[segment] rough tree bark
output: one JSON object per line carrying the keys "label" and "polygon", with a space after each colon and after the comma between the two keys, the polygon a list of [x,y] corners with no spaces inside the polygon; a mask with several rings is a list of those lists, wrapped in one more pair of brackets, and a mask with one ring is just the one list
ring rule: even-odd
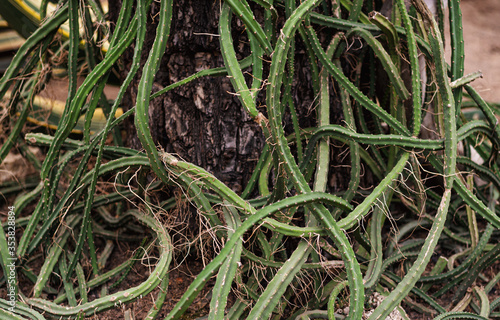
{"label": "rough tree bark", "polygon": [[[165,150],[206,169],[237,192],[243,190],[258,159],[265,142],[261,129],[244,111],[227,77],[205,77],[173,90],[155,99],[150,106],[150,124],[155,142]],[[158,90],[168,85],[183,79],[203,69],[223,66],[218,37],[218,22],[221,2],[214,1],[178,0],[174,2],[171,31],[166,51],[159,71],[155,80],[154,90]],[[292,90],[294,101],[302,128],[315,125],[314,98],[308,60],[304,50],[300,50],[301,44],[298,39],[298,48],[295,60],[295,80]],[[330,186],[333,190],[344,187],[348,182],[348,170],[337,165],[349,162],[348,157],[342,156],[340,151],[331,153],[337,173],[331,177]],[[235,49],[240,59],[249,55],[249,46],[243,24],[234,17],[232,30]],[[145,48],[150,48],[156,32],[155,14],[159,5],[153,2],[150,14]],[[342,108],[337,98],[332,94],[332,116],[331,123],[340,123],[342,119]],[[131,119],[127,128],[129,146],[140,149],[141,145],[138,139]],[[128,92],[127,109],[135,104],[137,80]],[[121,0],[110,0],[111,17],[116,16]],[[127,60],[123,61],[122,78],[126,76],[132,57],[132,48]],[[265,88],[259,95],[260,111],[265,114]],[[285,130],[292,133],[292,123],[289,115],[284,115]],[[147,53],[143,53],[143,63],[147,57]],[[258,21],[262,18],[256,15]]]}

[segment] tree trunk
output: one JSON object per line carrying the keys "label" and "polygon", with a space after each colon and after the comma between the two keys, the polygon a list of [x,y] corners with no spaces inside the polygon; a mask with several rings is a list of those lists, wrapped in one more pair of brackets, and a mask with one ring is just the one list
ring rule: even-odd
{"label": "tree trunk", "polygon": [[[212,173],[223,182],[237,192],[242,191],[250,177],[265,142],[261,129],[244,110],[227,77],[204,77],[177,88],[151,101],[149,110],[151,131],[155,142],[167,152],[176,154],[181,158],[202,167]],[[174,2],[171,30],[165,54],[155,80],[153,90],[158,90],[183,79],[201,70],[223,66],[223,59],[220,53],[218,26],[220,7],[218,2],[207,1],[181,0]],[[304,50],[300,50],[301,43],[297,43],[298,48],[295,60],[295,82],[292,89],[292,93],[301,128],[310,127],[316,124],[314,108],[315,101],[307,58]],[[233,39],[239,60],[250,54],[247,36],[242,23],[234,17],[232,24]],[[141,146],[136,134],[132,119],[127,127],[129,145],[140,150]],[[156,21],[149,21],[145,48],[150,49],[156,33]],[[129,90],[126,109],[132,107],[135,103],[139,75]],[[342,109],[337,99],[332,105],[332,123],[340,123],[342,116]],[[130,65],[133,51],[131,47],[128,61],[123,61],[124,68],[120,74],[124,80]],[[289,133],[293,133],[292,122],[288,113],[284,117],[285,130]],[[265,89],[259,95],[260,112],[267,113],[264,106]],[[336,185],[347,176],[342,168],[332,183]],[[159,5],[153,2],[149,18],[154,17]],[[120,0],[112,0],[109,8],[117,10]],[[145,52],[142,60],[143,64],[148,56]],[[253,10],[258,14],[263,15],[263,11]],[[117,12],[112,12],[111,16],[116,16]]]}

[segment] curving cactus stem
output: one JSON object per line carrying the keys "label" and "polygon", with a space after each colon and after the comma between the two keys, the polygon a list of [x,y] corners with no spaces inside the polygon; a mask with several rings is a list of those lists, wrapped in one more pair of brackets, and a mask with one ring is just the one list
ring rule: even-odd
{"label": "curving cactus stem", "polygon": [[[45,22],[27,25],[33,29],[0,80],[2,128],[8,128],[0,152],[0,161],[7,161],[13,148],[36,167],[37,175],[21,182],[0,183],[0,192],[9,204],[9,216],[0,229],[0,283],[7,283],[13,300],[0,299],[0,319],[25,319],[107,317],[106,311],[139,300],[145,319],[200,317],[211,319],[304,319],[308,318],[385,319],[395,314],[408,318],[410,309],[438,319],[494,319],[500,301],[488,299],[500,276],[491,273],[500,256],[498,203],[500,184],[498,106],[485,101],[469,84],[480,74],[465,75],[460,1],[401,0],[373,1],[352,0],[251,1],[124,0],[109,12],[96,0],[70,0],[51,12],[48,0],[34,6]],[[56,125],[34,131],[27,123],[37,108],[48,109],[48,99],[39,95],[56,66],[68,68],[68,96]],[[185,279],[188,288],[179,295],[171,272],[182,263],[203,260],[203,270]],[[27,5],[21,0],[0,0],[0,13],[21,12]],[[120,82],[117,98],[109,102],[102,90],[109,81]],[[149,275],[135,275],[135,265],[148,259]],[[445,62],[445,30],[450,31],[451,63]],[[133,253],[116,259],[125,241]],[[90,126],[97,113],[103,113],[102,127]],[[27,145],[38,146],[43,154],[43,164]],[[450,29],[444,28],[444,9],[449,8]],[[122,140],[123,129],[138,136],[134,147],[134,136]],[[189,314],[204,298],[210,303]],[[142,279],[138,284],[128,286],[131,276]],[[80,132],[74,130],[80,119],[84,119]]]}

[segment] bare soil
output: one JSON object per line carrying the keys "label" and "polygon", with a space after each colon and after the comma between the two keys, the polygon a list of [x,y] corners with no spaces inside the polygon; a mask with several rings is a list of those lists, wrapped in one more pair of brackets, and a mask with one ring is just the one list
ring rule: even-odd
{"label": "bare soil", "polygon": [[465,73],[468,74],[480,70],[483,74],[483,78],[475,81],[472,84],[480,93],[485,100],[491,102],[500,102],[500,0],[462,0],[461,6],[463,17],[463,25],[465,48]]}

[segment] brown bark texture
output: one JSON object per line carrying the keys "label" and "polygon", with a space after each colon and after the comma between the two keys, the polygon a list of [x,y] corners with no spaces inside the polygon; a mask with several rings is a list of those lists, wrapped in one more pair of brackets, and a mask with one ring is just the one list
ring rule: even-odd
{"label": "brown bark texture", "polygon": [[[206,169],[237,192],[242,191],[251,175],[265,142],[261,129],[244,110],[227,77],[204,77],[177,88],[151,101],[149,109],[150,125],[154,141],[166,151]],[[174,2],[171,30],[167,46],[153,89],[155,91],[185,78],[201,70],[223,66],[223,59],[220,53],[218,26],[220,1],[208,1],[180,0]],[[309,61],[298,36],[294,66],[295,72],[292,94],[301,129],[316,125],[315,104],[317,100],[313,93]],[[232,26],[233,40],[239,60],[249,55],[250,50],[247,36],[243,25],[239,19],[233,17]],[[350,161],[340,150],[331,154],[338,173],[331,177],[330,186],[336,189],[346,185],[349,177],[348,169],[343,169],[341,163]],[[153,2],[150,14],[145,46],[142,59],[144,63],[155,36],[156,24],[155,13],[160,5]],[[331,123],[340,123],[342,119],[342,108],[332,87]],[[135,131],[133,120],[129,120],[127,144],[140,150],[141,146]],[[140,73],[129,90],[125,109],[131,108],[135,102]],[[130,66],[133,52],[132,47],[122,64],[121,77],[124,79]],[[265,83],[258,97],[259,110],[266,115],[265,100]],[[283,121],[286,132],[290,134],[293,130],[290,114],[287,109]],[[116,16],[120,5],[120,0],[112,0],[110,4],[111,16]],[[257,21],[262,21],[264,12],[255,7]],[[246,80],[251,83],[251,77]]]}

